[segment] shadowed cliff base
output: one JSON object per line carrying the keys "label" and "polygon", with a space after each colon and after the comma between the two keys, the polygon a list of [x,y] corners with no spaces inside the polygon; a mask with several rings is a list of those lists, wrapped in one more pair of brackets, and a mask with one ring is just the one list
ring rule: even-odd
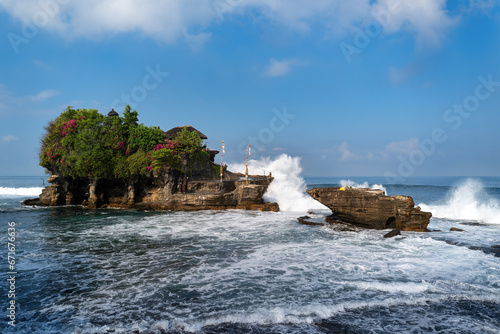
{"label": "shadowed cliff base", "polygon": [[198,178],[192,179],[172,169],[164,168],[165,169],[152,171],[149,175],[127,179],[101,180],[95,181],[80,179],[76,180],[53,175],[48,180],[51,185],[43,189],[39,199],[26,200],[23,204],[28,205],[56,206],[69,205],[81,205],[91,208],[123,208],[143,210],[172,210],[187,211],[236,209],[270,211],[279,211],[278,203],[265,203],[263,196],[274,178],[267,176],[250,176],[247,185],[244,177],[228,171],[224,171],[223,181],[219,180]]}

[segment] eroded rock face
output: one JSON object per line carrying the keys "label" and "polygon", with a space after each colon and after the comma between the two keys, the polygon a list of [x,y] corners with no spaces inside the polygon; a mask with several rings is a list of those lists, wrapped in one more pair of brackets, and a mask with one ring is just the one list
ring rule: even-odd
{"label": "eroded rock face", "polygon": [[103,208],[107,207],[124,208],[133,208],[147,210],[181,210],[186,211],[232,209],[240,209],[270,211],[279,211],[278,203],[265,203],[263,196],[274,178],[261,176],[250,178],[249,184],[245,184],[245,180],[236,175],[225,171],[224,180],[202,179],[198,178],[193,180],[172,169],[164,169],[145,176],[121,180],[82,180],[66,179],[53,174],[48,180],[51,185],[43,189],[38,202],[26,201],[27,206],[33,203],[48,206],[73,205],[84,205],[90,208]]}
{"label": "eroded rock face", "polygon": [[341,191],[339,187],[329,187],[327,188],[314,188],[307,191],[311,196],[332,210],[333,215],[329,217],[329,221],[339,220],[340,221],[364,226],[368,228],[381,229],[395,228],[404,231],[416,231],[421,232],[425,231],[432,215],[430,212],[422,212],[418,207],[416,208],[413,199],[409,196],[395,195],[397,196],[386,196],[384,190],[361,189],[349,188]]}

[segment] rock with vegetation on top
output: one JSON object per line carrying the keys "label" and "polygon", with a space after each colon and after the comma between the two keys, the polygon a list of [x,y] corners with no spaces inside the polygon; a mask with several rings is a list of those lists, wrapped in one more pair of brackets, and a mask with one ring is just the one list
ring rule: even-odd
{"label": "rock with vegetation on top", "polygon": [[117,207],[150,210],[194,210],[227,209],[231,208],[270,211],[279,211],[278,203],[265,203],[263,196],[273,178],[264,176],[254,176],[249,178],[248,185],[241,176],[222,169],[223,175],[220,181],[220,165],[215,164],[213,154],[203,143],[200,133],[206,140],[206,136],[192,127],[178,127],[165,133],[158,127],[148,127],[138,123],[138,114],[127,105],[121,118],[115,111],[112,115],[105,116],[92,109],[75,110],[69,107],[56,119],[47,125],[40,151],[40,163],[51,175],[47,181],[51,184],[43,190],[38,200],[25,201],[49,206],[70,205],[83,205],[89,208]]}

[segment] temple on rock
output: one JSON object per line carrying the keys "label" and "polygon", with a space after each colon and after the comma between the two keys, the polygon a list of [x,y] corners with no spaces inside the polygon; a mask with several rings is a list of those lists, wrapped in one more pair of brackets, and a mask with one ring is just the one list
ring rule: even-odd
{"label": "temple on rock", "polygon": [[122,117],[113,109],[106,115],[101,114],[95,109],[73,109],[69,107],[56,119],[50,122],[41,141],[40,163],[51,175],[48,180],[51,185],[43,189],[39,198],[25,201],[26,205],[81,205],[91,208],[106,208],[113,207],[158,210],[213,210],[229,208],[274,211],[279,211],[278,203],[265,203],[263,196],[273,179],[266,176],[252,176],[247,183],[242,174],[232,173],[214,162],[217,151],[209,149],[203,142],[208,137],[192,126],[177,126],[165,132],[156,126],[146,126],[138,122],[138,113],[126,105]]}

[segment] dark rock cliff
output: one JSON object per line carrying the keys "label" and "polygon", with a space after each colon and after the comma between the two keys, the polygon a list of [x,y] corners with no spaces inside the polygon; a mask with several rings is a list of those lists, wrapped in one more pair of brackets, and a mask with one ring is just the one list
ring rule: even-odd
{"label": "dark rock cliff", "polygon": [[39,199],[28,200],[23,204],[30,205],[58,206],[65,205],[83,205],[89,208],[128,208],[150,210],[182,210],[187,211],[202,210],[241,209],[271,211],[279,211],[278,203],[265,203],[263,196],[273,179],[272,177],[258,176],[249,177],[248,185],[241,175],[225,171],[222,181],[198,175],[194,177],[188,177],[176,170],[167,168],[156,170],[142,176],[128,179],[103,179],[99,180],[77,179],[68,179],[53,174],[48,180],[51,185],[43,189]]}

